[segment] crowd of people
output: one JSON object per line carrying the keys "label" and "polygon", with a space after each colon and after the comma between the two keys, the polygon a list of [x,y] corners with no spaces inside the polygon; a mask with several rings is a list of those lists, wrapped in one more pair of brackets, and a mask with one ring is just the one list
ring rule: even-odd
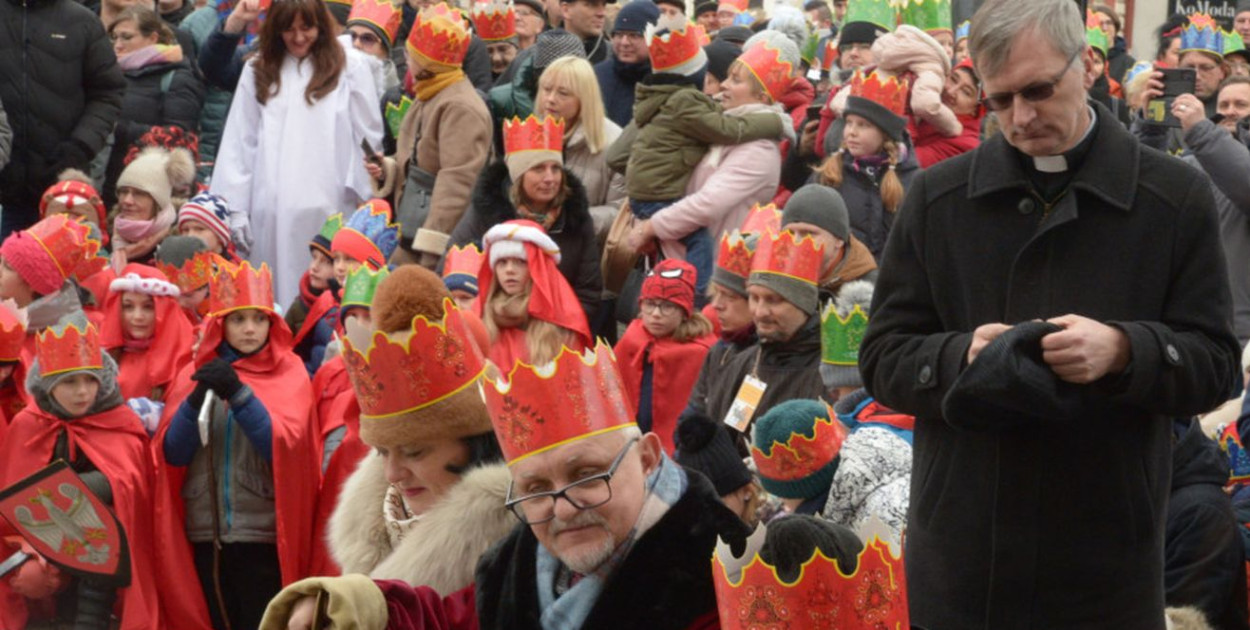
{"label": "crowd of people", "polygon": [[1250,394],[1250,50],[1250,0],[1241,0],[1229,25],[1207,14],[1175,15],[1157,29],[1153,61],[1131,56],[1115,8],[1067,0],[988,0],[958,24],[948,0],[778,0],[766,9],[746,0],[479,0],[461,7],[448,0],[99,0],[0,0],[0,620],[0,629],[633,628],[1105,628],[1250,630]]}

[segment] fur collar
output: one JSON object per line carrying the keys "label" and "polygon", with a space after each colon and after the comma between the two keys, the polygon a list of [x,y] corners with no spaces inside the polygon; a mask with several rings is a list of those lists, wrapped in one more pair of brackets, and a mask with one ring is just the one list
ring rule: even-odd
{"label": "fur collar", "polygon": [[374,579],[396,579],[414,585],[428,585],[444,596],[473,583],[473,571],[479,557],[493,544],[505,537],[518,522],[503,506],[511,476],[503,464],[485,466],[469,470],[441,501],[424,514],[412,532],[395,548],[391,548],[381,507],[387,488],[382,457],[370,452],[343,486],[339,503],[329,521],[327,538],[332,555],[344,573],[363,573]]}
{"label": "fur collar", "polygon": [[[494,225],[518,218],[516,210],[509,197],[509,191],[511,184],[506,165],[503,161],[496,161],[485,169],[475,184],[472,200],[472,208],[482,219],[484,225]],[[579,234],[583,225],[591,220],[585,186],[567,167],[563,170],[570,189],[570,195],[563,205],[560,216],[550,230],[552,234],[567,232],[574,235]]]}

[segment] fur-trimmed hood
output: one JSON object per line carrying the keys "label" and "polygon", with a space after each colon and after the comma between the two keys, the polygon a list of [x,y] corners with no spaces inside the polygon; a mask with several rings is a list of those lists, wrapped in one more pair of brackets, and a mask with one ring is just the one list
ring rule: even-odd
{"label": "fur-trimmed hood", "polygon": [[[486,167],[479,177],[472,193],[472,205],[475,211],[488,226],[519,218],[515,207],[510,197],[511,180],[505,163],[501,159]],[[560,216],[549,231],[553,234],[563,232],[578,234],[584,224],[592,222],[586,190],[581,180],[566,167],[563,171],[571,193],[562,206]]]}
{"label": "fur-trimmed hood", "polygon": [[383,504],[389,483],[385,479],[384,460],[375,453],[369,453],[343,486],[339,503],[329,521],[327,539],[333,557],[345,573],[363,573],[374,579],[398,579],[414,585],[427,585],[446,595],[471,584],[477,560],[490,546],[507,535],[519,523],[503,506],[511,478],[508,468],[501,464],[484,466],[467,471],[446,496],[423,515],[410,534],[395,548],[391,548],[383,514]]}

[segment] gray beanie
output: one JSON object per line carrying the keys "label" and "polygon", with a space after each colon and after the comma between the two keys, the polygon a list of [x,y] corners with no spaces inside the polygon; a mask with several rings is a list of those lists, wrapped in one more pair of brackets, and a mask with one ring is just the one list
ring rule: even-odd
{"label": "gray beanie", "polygon": [[[723,266],[724,260],[718,260],[710,281],[743,297],[747,297],[746,283],[748,278]],[[738,230],[734,230],[722,236],[722,243],[728,242],[729,247],[734,248],[739,247],[739,243],[744,246],[748,254],[747,261],[754,252],[758,243],[758,235],[754,233],[741,234]]]}
{"label": "gray beanie", "polygon": [[207,251],[207,245],[199,238],[187,236],[169,236],[158,245],[155,256],[156,260],[162,263],[180,268],[199,251]]}
{"label": "gray beanie", "polygon": [[807,223],[818,227],[828,232],[845,243],[850,241],[849,213],[844,201],[839,192],[834,188],[818,184],[807,184],[795,191],[785,205],[780,224],[783,228],[792,223]]}
{"label": "gray beanie", "polygon": [[584,43],[571,33],[563,29],[552,29],[539,34],[534,45],[534,68],[541,70],[557,59],[568,56],[572,56],[587,59]]}
{"label": "gray beanie", "polygon": [[795,43],[791,36],[778,30],[768,29],[752,35],[743,46],[744,52],[760,42],[764,42],[774,49],[778,51],[778,58],[782,61],[790,64],[793,71],[797,73],[802,62],[800,48]]}
{"label": "gray beanie", "polygon": [[819,310],[819,293],[816,285],[793,277],[770,272],[752,271],[747,281],[747,285],[758,285],[773,291],[808,315],[813,317]]}

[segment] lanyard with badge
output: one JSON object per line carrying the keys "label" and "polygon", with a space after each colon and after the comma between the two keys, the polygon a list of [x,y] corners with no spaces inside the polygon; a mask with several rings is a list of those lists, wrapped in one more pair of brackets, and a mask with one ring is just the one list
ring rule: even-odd
{"label": "lanyard with badge", "polygon": [[756,358],[751,373],[744,376],[742,383],[723,422],[741,433],[746,433],[768,385],[758,377],[758,370],[763,348],[758,348]]}

